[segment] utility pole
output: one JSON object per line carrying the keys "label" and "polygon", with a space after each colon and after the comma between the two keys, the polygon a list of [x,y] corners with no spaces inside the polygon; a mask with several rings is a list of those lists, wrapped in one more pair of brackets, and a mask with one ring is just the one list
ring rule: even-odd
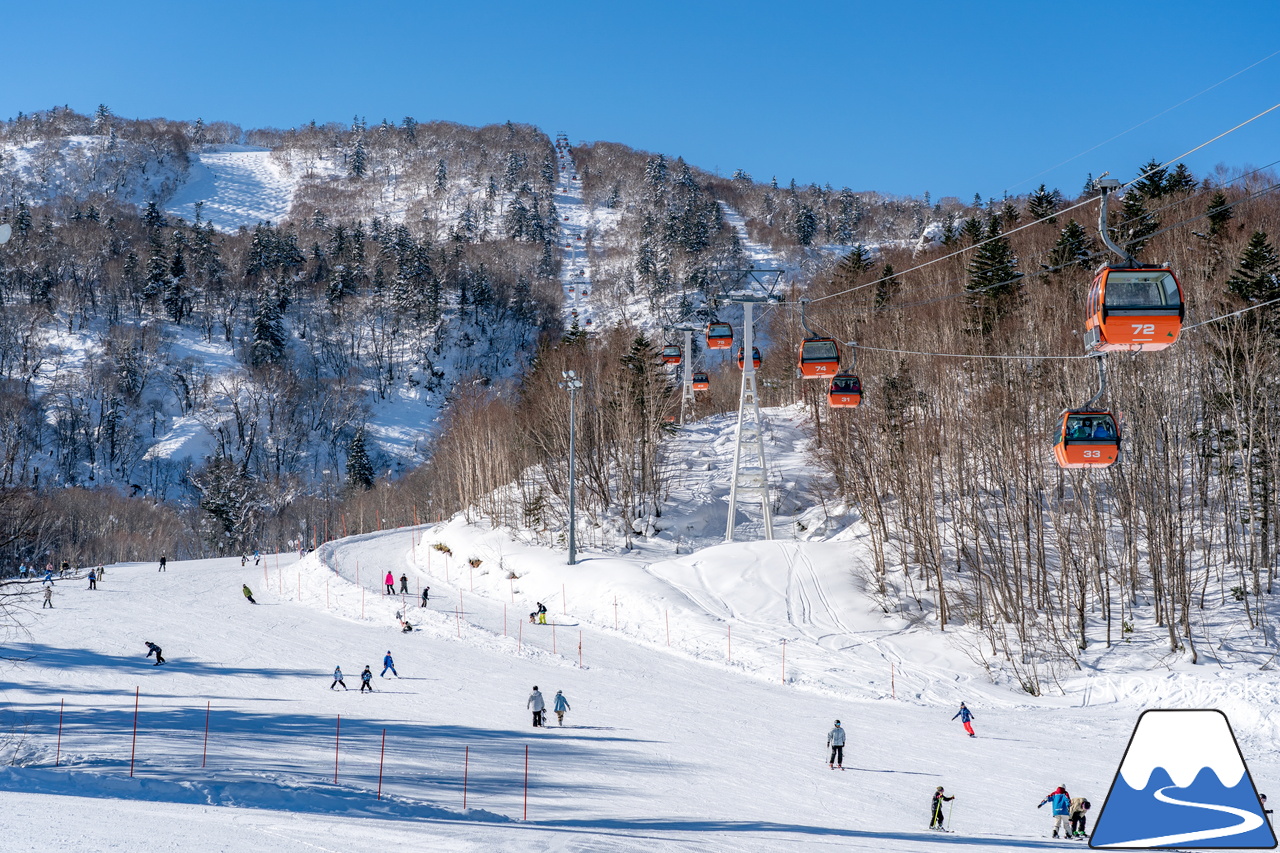
{"label": "utility pole", "polygon": [[576,425],[575,400],[576,392],[583,387],[583,383],[577,377],[575,371],[562,371],[563,381],[559,383],[559,387],[569,392],[570,404],[569,414],[570,424],[569,463],[569,520],[568,543],[568,565],[576,565],[576,551],[575,532],[576,528],[575,505],[575,447]]}

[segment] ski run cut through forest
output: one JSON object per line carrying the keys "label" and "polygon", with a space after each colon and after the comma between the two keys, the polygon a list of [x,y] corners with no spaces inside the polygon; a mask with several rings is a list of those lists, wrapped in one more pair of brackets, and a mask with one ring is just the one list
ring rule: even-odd
{"label": "ski run cut through forest", "polygon": [[[1047,187],[1010,199],[914,198],[710,173],[680,159],[511,123],[475,128],[434,120],[247,130],[221,122],[120,119],[103,106],[92,117],[57,108],[0,123],[0,413],[0,827],[8,850],[300,851],[402,846],[448,851],[1048,850],[1084,846],[1084,837],[1057,838],[1047,802],[1058,787],[1091,801],[1093,830],[1142,711],[1213,709],[1225,715],[1257,791],[1280,790],[1276,609],[1280,492],[1280,182],[1267,166],[1196,175],[1155,157],[1125,183],[1085,177],[1078,197]],[[1187,755],[1161,757],[1159,739],[1144,741],[1124,797],[1190,804],[1190,787],[1232,787]],[[1143,838],[1206,837],[1222,827],[1168,826],[1142,822]],[[1152,305],[1119,302],[1150,283]]]}

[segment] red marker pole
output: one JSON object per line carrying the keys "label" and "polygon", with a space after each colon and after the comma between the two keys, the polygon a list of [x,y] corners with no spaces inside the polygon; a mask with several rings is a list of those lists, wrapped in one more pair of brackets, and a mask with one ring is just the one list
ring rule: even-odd
{"label": "red marker pole", "polygon": [[55,767],[59,766],[60,760],[60,743],[63,724],[63,717],[65,705],[65,699],[62,699],[60,703],[59,723],[58,727],[57,742],[55,761]]}
{"label": "red marker pole", "polygon": [[382,743],[380,757],[378,784],[377,793],[377,799],[380,800],[381,796],[381,792],[385,754],[385,745],[386,731],[384,727],[382,731]]}
{"label": "red marker pole", "polygon": [[135,687],[135,712],[133,724],[133,738],[131,751],[130,772],[130,777],[134,777],[134,771],[136,751],[136,738],[137,732],[138,710],[139,697],[141,688]]}
{"label": "red marker pole", "polygon": [[205,730],[204,735],[202,758],[202,768],[206,767],[207,759],[207,747],[209,728],[211,702],[207,701]]}
{"label": "red marker pole", "polygon": [[340,730],[340,725],[341,717],[339,713],[337,720],[335,735],[335,763],[334,784],[337,785],[338,781]]}
{"label": "red marker pole", "polygon": [[524,785],[524,805],[523,820],[527,820],[528,781],[528,768],[529,764],[528,749],[528,745],[525,745],[525,762]]}
{"label": "red marker pole", "polygon": [[467,797],[469,766],[469,746],[466,746],[464,753],[464,775],[463,798],[463,804],[462,806],[465,812],[467,805]]}

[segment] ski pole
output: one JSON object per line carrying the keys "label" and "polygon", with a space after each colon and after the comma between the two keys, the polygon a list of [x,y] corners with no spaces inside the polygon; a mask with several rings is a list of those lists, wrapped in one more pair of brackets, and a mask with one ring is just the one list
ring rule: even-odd
{"label": "ski pole", "polygon": [[951,820],[951,816],[954,806],[954,796],[948,807],[947,828],[951,829],[952,825]]}

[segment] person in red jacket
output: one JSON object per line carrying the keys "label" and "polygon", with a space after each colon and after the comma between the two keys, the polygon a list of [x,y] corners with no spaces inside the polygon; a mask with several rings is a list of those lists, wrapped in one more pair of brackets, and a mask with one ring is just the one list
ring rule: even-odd
{"label": "person in red jacket", "polygon": [[392,572],[388,571],[384,580],[387,595],[393,595],[395,592],[395,579]]}

